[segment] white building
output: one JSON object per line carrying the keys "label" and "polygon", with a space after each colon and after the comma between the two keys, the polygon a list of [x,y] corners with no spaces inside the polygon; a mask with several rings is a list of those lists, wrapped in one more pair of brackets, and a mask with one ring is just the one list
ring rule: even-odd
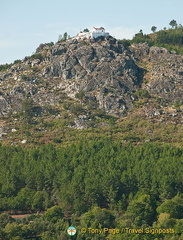
{"label": "white building", "polygon": [[91,31],[92,32],[80,32],[79,35],[78,33],[76,37],[74,37],[75,39],[80,40],[87,38],[88,39],[92,38],[96,38],[102,36],[108,37],[109,35],[109,33],[104,31],[106,30],[102,27],[98,28],[93,27]]}
{"label": "white building", "polygon": [[93,27],[92,32],[91,30],[91,34],[92,38],[96,38],[102,36],[107,36],[105,37],[109,36],[109,33],[105,32],[105,29],[103,27],[97,28]]}

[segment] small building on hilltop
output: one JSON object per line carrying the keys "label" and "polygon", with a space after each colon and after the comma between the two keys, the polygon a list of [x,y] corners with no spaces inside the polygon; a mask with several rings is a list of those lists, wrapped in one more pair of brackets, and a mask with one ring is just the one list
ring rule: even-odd
{"label": "small building on hilltop", "polygon": [[91,34],[92,38],[96,38],[102,36],[108,37],[109,35],[109,33],[104,31],[106,30],[102,27],[98,28],[93,27],[92,32],[91,30]]}
{"label": "small building on hilltop", "polygon": [[92,32],[80,32],[79,35],[78,33],[76,37],[73,38],[79,40],[87,39],[91,39],[103,36],[106,37],[110,36],[109,35],[109,33],[107,32],[105,32],[105,28],[101,27],[99,28],[93,27],[91,31]]}

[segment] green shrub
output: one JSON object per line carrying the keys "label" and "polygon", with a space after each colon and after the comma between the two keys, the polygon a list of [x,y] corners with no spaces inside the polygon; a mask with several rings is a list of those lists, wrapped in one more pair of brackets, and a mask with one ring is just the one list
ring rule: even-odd
{"label": "green shrub", "polygon": [[54,44],[55,43],[51,42],[46,44],[50,47],[54,45]]}
{"label": "green shrub", "polygon": [[174,108],[177,110],[180,110],[180,108],[182,105],[182,101],[176,100],[174,104]]}
{"label": "green shrub", "polygon": [[21,77],[23,81],[29,81],[31,79],[26,75],[22,75]]}
{"label": "green shrub", "polygon": [[141,89],[135,93],[136,96],[140,98],[150,98],[150,96],[149,92],[145,89]]}
{"label": "green shrub", "polygon": [[71,113],[75,114],[77,116],[84,113],[85,111],[82,106],[81,104],[72,104],[70,108]]}
{"label": "green shrub", "polygon": [[61,138],[57,137],[58,138],[54,138],[53,141],[55,143],[61,143],[62,142]]}
{"label": "green shrub", "polygon": [[39,68],[36,66],[35,65],[32,69],[32,70],[34,73],[39,72]]}
{"label": "green shrub", "polygon": [[11,64],[6,64],[8,63],[0,65],[0,71],[5,71],[11,67],[13,65]]}
{"label": "green shrub", "polygon": [[58,206],[54,206],[48,209],[47,210],[44,214],[44,217],[49,221],[54,222],[58,221],[58,220],[63,218],[64,215],[62,209]]}
{"label": "green shrub", "polygon": [[37,54],[33,54],[31,57],[31,59],[39,59],[41,62],[44,58],[43,55],[40,53],[35,53]]}

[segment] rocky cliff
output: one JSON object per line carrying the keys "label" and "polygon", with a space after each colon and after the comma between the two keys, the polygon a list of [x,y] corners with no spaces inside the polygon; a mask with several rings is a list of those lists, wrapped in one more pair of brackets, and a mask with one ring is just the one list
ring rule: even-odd
{"label": "rocky cliff", "polygon": [[173,52],[171,52],[164,48],[154,47],[150,47],[146,44],[133,44],[130,48],[137,61],[144,66],[146,70],[146,74],[144,75],[143,82],[144,82],[143,87],[149,91],[153,96],[158,97],[166,98],[170,101],[180,100],[181,102],[183,99],[183,56],[177,55]]}
{"label": "rocky cliff", "polygon": [[78,92],[83,92],[82,103],[91,102],[95,107],[103,110],[107,113],[112,115],[121,116],[134,106],[134,102],[138,97],[138,93],[141,89],[145,89],[151,97],[163,98],[170,103],[177,101],[183,101],[183,56],[179,55],[162,48],[154,47],[150,47],[146,44],[135,44],[127,48],[122,43],[111,37],[102,39],[79,41],[70,39],[65,42],[58,42],[52,46],[48,44],[41,44],[37,49],[35,54],[13,65],[5,72],[0,71],[0,115],[4,116],[11,111],[17,111],[23,99],[28,98],[32,98],[35,103],[42,107],[46,105],[55,105],[59,104],[60,98],[64,94],[74,99]]}

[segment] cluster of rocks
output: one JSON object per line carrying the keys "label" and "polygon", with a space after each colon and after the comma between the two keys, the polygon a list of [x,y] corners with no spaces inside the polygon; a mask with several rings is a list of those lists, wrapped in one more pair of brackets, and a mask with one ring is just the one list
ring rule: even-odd
{"label": "cluster of rocks", "polygon": [[[178,100],[183,101],[183,56],[175,54],[175,52],[171,52],[164,48],[157,47],[153,46],[154,47],[150,47],[145,43],[143,44],[133,44],[130,49],[136,60],[141,62],[145,64],[147,73],[144,77],[147,81],[147,83],[143,85],[152,95],[163,98],[167,99],[171,102]],[[148,78],[145,78],[147,74]]]}

